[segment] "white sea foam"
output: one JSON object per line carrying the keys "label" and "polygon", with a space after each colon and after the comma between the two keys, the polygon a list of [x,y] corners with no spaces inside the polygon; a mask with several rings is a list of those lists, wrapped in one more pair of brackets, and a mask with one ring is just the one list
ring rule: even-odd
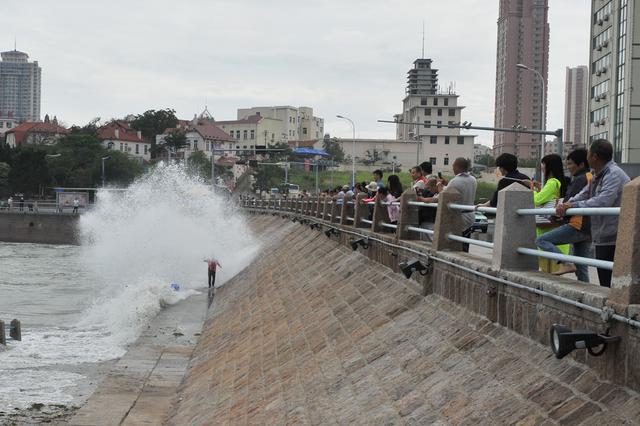
{"label": "white sea foam", "polygon": [[[65,390],[83,376],[55,370],[55,366],[99,362],[120,357],[164,305],[175,303],[207,287],[207,264],[202,261],[209,257],[216,257],[222,266],[217,275],[216,286],[222,285],[248,265],[259,250],[259,243],[248,230],[244,220],[224,197],[216,195],[202,182],[188,175],[182,167],[160,165],[130,186],[126,192],[99,191],[96,208],[80,217],[80,231],[83,244],[79,251],[82,276],[91,281],[78,283],[78,276],[64,276],[58,286],[68,288],[70,283],[78,286],[78,298],[65,293],[71,308],[78,312],[77,321],[58,324],[51,318],[52,326],[31,330],[23,324],[23,342],[10,342],[8,350],[0,354],[0,376],[3,383],[9,371],[17,387],[30,390],[13,398],[10,392],[0,392],[0,404],[19,406],[36,402],[66,403],[70,398]],[[171,288],[172,282],[180,285],[179,292]],[[30,370],[46,366],[46,370]]]}

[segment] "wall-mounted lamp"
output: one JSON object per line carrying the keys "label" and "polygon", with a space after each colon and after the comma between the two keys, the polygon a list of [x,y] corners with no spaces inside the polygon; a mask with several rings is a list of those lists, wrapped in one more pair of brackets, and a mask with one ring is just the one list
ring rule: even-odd
{"label": "wall-mounted lamp", "polygon": [[622,339],[618,336],[611,336],[603,335],[587,330],[578,330],[574,331],[566,326],[554,323],[550,329],[550,340],[552,350],[557,358],[560,359],[572,352],[575,349],[585,349],[593,356],[600,356],[606,351],[608,343],[613,343],[618,342]]}
{"label": "wall-mounted lamp", "polygon": [[420,275],[427,275],[428,271],[427,267],[418,260],[412,259],[407,260],[407,261],[399,263],[399,267],[406,277],[406,278],[410,278],[413,272],[416,271],[420,273]]}
{"label": "wall-mounted lamp", "polygon": [[339,235],[340,233],[341,232],[334,228],[331,228],[326,231],[325,230],[325,234],[329,239],[331,236],[332,235]]}
{"label": "wall-mounted lamp", "polygon": [[369,247],[368,239],[363,238],[359,238],[361,239],[353,240],[350,244],[354,252],[355,251],[359,248],[357,247],[360,246],[364,249],[368,249]]}
{"label": "wall-mounted lamp", "polygon": [[321,229],[321,225],[317,223],[312,223],[308,226],[310,226],[310,229]]}

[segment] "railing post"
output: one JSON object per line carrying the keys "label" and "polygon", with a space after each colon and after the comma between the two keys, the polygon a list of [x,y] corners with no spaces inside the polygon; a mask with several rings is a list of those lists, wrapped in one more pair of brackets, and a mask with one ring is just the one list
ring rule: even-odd
{"label": "railing post", "polygon": [[460,203],[462,199],[462,195],[454,188],[449,188],[438,195],[438,206],[436,214],[436,218],[434,228],[434,238],[432,244],[433,249],[437,251],[445,250],[454,251],[462,251],[463,245],[461,242],[452,241],[447,238],[448,234],[460,235],[463,230],[462,228],[464,223],[462,219],[461,211],[456,211],[448,208],[449,203]]}
{"label": "railing post", "polygon": [[21,341],[21,324],[19,320],[15,319],[13,319],[10,324],[10,337],[15,340],[20,341]]}
{"label": "railing post", "polygon": [[403,240],[415,240],[420,239],[420,235],[407,229],[407,226],[419,226],[418,208],[407,204],[411,201],[416,201],[417,197],[415,191],[412,189],[408,189],[400,196],[400,208],[396,234],[397,238]]}
{"label": "railing post", "polygon": [[354,228],[371,228],[368,224],[362,222],[361,219],[368,218],[369,211],[368,209],[368,205],[364,204],[363,200],[367,198],[367,194],[359,193],[356,197],[354,204]]}
{"label": "railing post", "polygon": [[389,223],[388,209],[387,205],[383,205],[380,197],[376,196],[375,200],[374,211],[372,217],[372,232],[380,232],[387,229],[380,225],[381,222],[385,222]]}
{"label": "railing post", "polygon": [[625,185],[623,190],[614,258],[614,263],[609,302],[625,310],[628,305],[640,305],[640,176]]}
{"label": "railing post", "polygon": [[347,217],[349,217],[352,213],[353,208],[353,204],[349,204],[349,202],[353,201],[353,196],[349,195],[345,195],[344,199],[343,197],[343,202],[341,210],[341,214],[340,224],[343,225],[348,225],[349,223]]}
{"label": "railing post", "polygon": [[331,211],[331,204],[329,204],[332,199],[331,197],[325,195],[324,200],[324,204],[322,212],[322,219],[325,220],[329,220],[329,215]]}
{"label": "railing post", "polygon": [[538,270],[538,258],[517,253],[516,248],[521,247],[535,249],[536,229],[535,216],[521,216],[517,214],[517,209],[534,208],[532,191],[517,183],[513,183],[499,192],[495,223],[493,256],[492,261],[492,268],[496,270],[504,269],[519,270]]}
{"label": "railing post", "polygon": [[331,223],[335,223],[338,222],[337,217],[341,211],[342,206],[338,204],[338,198],[334,196],[333,201],[333,202],[331,206],[331,217],[329,218]]}
{"label": "railing post", "polygon": [[316,212],[315,217],[318,218],[323,219],[324,199],[327,196],[318,196],[317,199],[316,204],[317,202],[316,208]]}
{"label": "railing post", "polygon": [[0,345],[6,345],[6,338],[5,325],[4,321],[0,320]]}

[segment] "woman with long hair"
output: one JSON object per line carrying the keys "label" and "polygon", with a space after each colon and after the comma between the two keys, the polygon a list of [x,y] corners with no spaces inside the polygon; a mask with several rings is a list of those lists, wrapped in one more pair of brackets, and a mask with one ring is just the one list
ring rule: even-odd
{"label": "woman with long hair", "polygon": [[[556,154],[549,154],[542,158],[541,163],[541,171],[545,179],[545,185],[541,188],[540,182],[532,182],[534,199],[534,204],[536,208],[554,208],[558,200],[563,198],[566,192],[568,184],[567,180],[564,174],[564,169],[562,160],[560,156]],[[537,237],[558,226],[550,220],[550,216],[536,216],[536,235]],[[546,272],[553,272],[558,268],[557,263],[540,257],[539,263],[542,270]],[[570,246],[566,244],[557,246],[560,251],[565,254],[569,254]]]}
{"label": "woman with long hair", "polygon": [[389,176],[388,176],[387,180],[389,192],[393,197],[398,198],[402,195],[403,189],[402,185],[398,176],[394,174]]}

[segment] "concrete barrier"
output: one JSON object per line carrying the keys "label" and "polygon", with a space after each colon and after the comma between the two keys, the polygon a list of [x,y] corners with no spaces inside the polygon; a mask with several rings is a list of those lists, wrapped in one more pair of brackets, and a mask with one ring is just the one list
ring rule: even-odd
{"label": "concrete barrier", "polygon": [[77,233],[77,225],[80,215],[48,213],[42,213],[34,214],[15,212],[0,212],[0,241],[7,242],[51,244],[71,244],[75,245],[79,244],[79,239]]}

